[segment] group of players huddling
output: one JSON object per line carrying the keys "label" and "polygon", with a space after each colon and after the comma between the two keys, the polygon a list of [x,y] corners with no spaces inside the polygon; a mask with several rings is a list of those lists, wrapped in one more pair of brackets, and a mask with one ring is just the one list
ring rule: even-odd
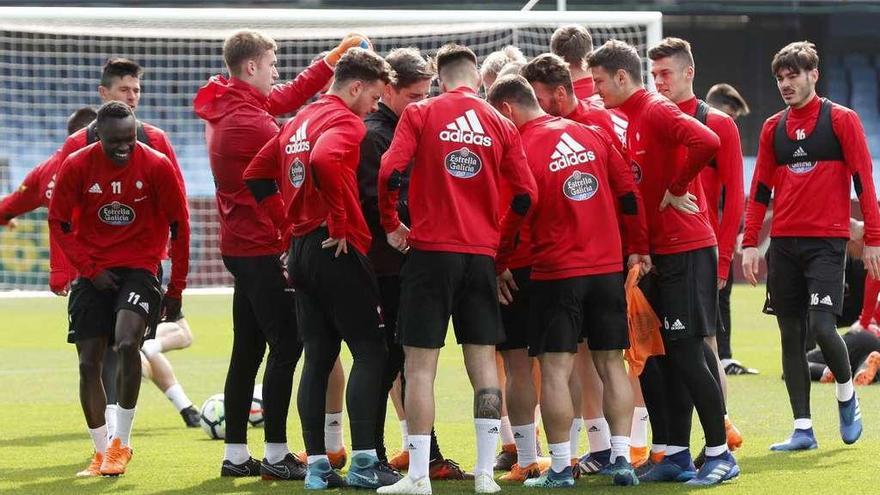
{"label": "group of players huddling", "polygon": [[[290,82],[277,85],[276,42],[262,33],[243,29],[227,38],[222,49],[229,76],[213,76],[195,95],[194,112],[205,121],[207,148],[215,182],[223,262],[234,277],[232,353],[224,390],[226,434],[221,476],[257,476],[273,480],[304,480],[307,490],[351,486],[387,493],[431,494],[431,479],[474,479],[476,494],[500,491],[492,471],[508,470],[500,479],[533,487],[572,487],[580,474],[607,474],[618,486],[660,481],[714,486],[741,474],[733,454],[743,439],[726,414],[726,374],[753,373],[731,358],[729,344],[729,283],[736,240],[744,212],[743,267],[746,279],[756,285],[759,264],[758,235],[772,196],[773,210],[765,312],[776,315],[781,333],[784,375],[795,420],[792,436],[770,448],[785,451],[817,448],[810,418],[806,335],[815,335],[836,386],[841,438],[849,445],[860,438],[862,423],[845,344],[834,328],[843,301],[845,244],[850,237],[850,184],[854,183],[864,217],[862,258],[871,277],[880,279],[880,218],[864,133],[856,113],[815,95],[819,59],[812,43],[794,42],[777,52],[771,66],[786,108],[765,122],[747,206],[744,201],[740,141],[734,119],[749,109],[733,87],[714,86],[706,104],[693,95],[694,62],[688,42],[670,37],[648,51],[657,93],[643,87],[642,61],[634,47],[613,39],[594,50],[586,28],[568,25],[553,33],[550,52],[526,61],[513,46],[488,56],[481,67],[469,47],[449,43],[428,60],[416,48],[398,48],[381,58],[364,35],[350,34]],[[122,475],[132,456],[130,437],[144,358],[186,345],[150,344],[159,320],[179,323],[189,257],[189,218],[182,175],[163,132],[134,118],[137,99],[124,99],[122,86],[139,92],[140,67],[123,58],[107,64],[95,121],[70,137],[44,180],[24,184],[16,194],[35,188],[48,204],[52,248],[70,267],[52,278],[52,291],[69,295],[69,341],[76,344],[80,362],[80,397],[96,453],[80,476]],[[434,434],[434,380],[450,317],[474,392],[475,468],[467,474],[440,454]],[[626,364],[632,314],[626,306],[637,285],[651,303],[663,353],[646,351]],[[342,341],[354,357],[345,394],[351,434],[351,458],[345,478],[339,472],[349,458],[341,442],[341,414],[327,406]],[[254,382],[268,345],[263,391],[265,450],[262,462],[250,456],[246,429]],[[382,434],[389,391],[402,380],[406,451],[388,459]],[[304,365],[296,396],[306,453],[292,455],[285,434],[294,370],[302,354]],[[118,354],[118,407],[105,410],[113,376],[102,383],[103,359]],[[694,459],[689,446],[693,408],[703,428],[706,446]],[[3,224],[40,203],[0,204]],[[170,246],[171,274],[167,289],[161,288],[161,262]],[[537,417],[542,419],[550,459],[539,456]],[[578,437],[587,427],[590,451],[579,458]],[[192,403],[175,393],[168,396],[184,412]],[[726,318],[719,317],[719,291],[727,303]],[[427,97],[435,76],[441,95]],[[132,72],[114,73],[119,64],[134,64]],[[280,126],[276,117],[294,112],[295,116]],[[496,459],[499,434],[506,444]]]}

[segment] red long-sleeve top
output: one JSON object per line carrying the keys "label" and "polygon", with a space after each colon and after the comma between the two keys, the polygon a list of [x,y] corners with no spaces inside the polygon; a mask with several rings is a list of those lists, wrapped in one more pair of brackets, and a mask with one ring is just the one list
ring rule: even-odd
{"label": "red long-sleeve top", "polygon": [[289,223],[293,237],[303,236],[323,225],[328,227],[330,238],[344,238],[363,255],[368,252],[372,237],[360,206],[357,174],[360,158],[360,145],[366,133],[366,128],[362,120],[348,108],[341,98],[334,95],[324,95],[317,101],[307,106],[283,126],[279,134],[268,142],[250,163],[243,175],[245,181],[272,179],[279,185],[280,195],[277,200],[270,197],[263,200],[265,207],[276,211],[270,213],[280,231]]}
{"label": "red long-sleeve top", "polygon": [[67,257],[83,277],[92,278],[105,269],[119,267],[142,269],[155,274],[165,251],[169,230],[171,234],[171,277],[166,294],[178,299],[186,285],[189,261],[189,219],[185,194],[177,179],[173,166],[166,156],[138,142],[127,164],[120,166],[108,160],[99,141],[70,155],[62,165],[49,208],[50,233],[57,238]]}
{"label": "red long-sleeve top", "polygon": [[[665,97],[639,89],[618,108],[628,116],[629,124],[627,131],[627,155],[646,208],[651,253],[672,254],[716,245],[716,239],[706,211],[707,204],[698,175],[714,156],[720,146],[719,138],[713,131],[682,111]],[[670,206],[661,211],[659,207],[666,190],[679,197],[687,192],[695,195],[700,214],[691,214],[681,212]]]}
{"label": "red long-sleeve top", "polygon": [[[865,223],[864,239],[867,246],[880,246],[880,212],[872,176],[872,162],[863,127],[857,114],[848,108],[833,103],[831,110],[832,131],[839,142],[843,156],[843,162],[816,162],[805,171],[777,163],[774,146],[774,133],[784,111],[779,112],[766,120],[761,133],[755,172],[753,176],[747,208],[743,247],[755,247],[758,243],[758,237],[772,192],[774,207],[770,237],[816,237],[849,238],[850,198],[850,182],[858,177],[857,192]],[[806,138],[816,129],[822,101],[816,97],[805,106],[799,109],[791,108],[788,115],[785,131],[789,139]]]}
{"label": "red long-sleeve top", "polygon": [[[379,176],[379,201],[382,225],[386,232],[393,232],[400,224],[397,209],[399,177],[410,166],[409,205],[412,224],[409,238],[411,247],[423,250],[478,254],[495,257],[500,246],[505,250],[512,248],[513,239],[531,205],[537,200],[535,183],[527,164],[519,134],[513,124],[502,116],[470,88],[461,87],[436,97],[408,105],[402,115],[390,147],[383,156]],[[500,184],[508,180],[514,198],[510,214],[502,216],[499,206]]]}
{"label": "red long-sleeve top", "polygon": [[260,256],[280,253],[284,250],[281,235],[264,209],[258,207],[255,199],[246,186],[242,177],[245,168],[266,143],[276,135],[280,129],[275,117],[294,111],[323,88],[334,72],[323,59],[311,65],[290,82],[274,86],[268,97],[249,84],[234,77],[229,79],[219,75],[213,77],[197,93],[193,103],[196,114],[206,122],[205,134],[210,162],[216,189],[216,199],[220,220],[220,251],[224,256]]}

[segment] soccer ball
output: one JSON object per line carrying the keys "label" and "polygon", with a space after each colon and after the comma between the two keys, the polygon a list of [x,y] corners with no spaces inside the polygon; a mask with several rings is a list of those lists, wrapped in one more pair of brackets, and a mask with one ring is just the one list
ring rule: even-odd
{"label": "soccer ball", "polygon": [[208,435],[212,439],[225,439],[225,419],[224,394],[220,393],[208,398],[201,407],[200,420],[201,427]]}
{"label": "soccer ball", "polygon": [[256,384],[254,388],[252,402],[249,413],[248,421],[253,426],[258,427],[263,425],[264,420],[262,390],[262,384]]}

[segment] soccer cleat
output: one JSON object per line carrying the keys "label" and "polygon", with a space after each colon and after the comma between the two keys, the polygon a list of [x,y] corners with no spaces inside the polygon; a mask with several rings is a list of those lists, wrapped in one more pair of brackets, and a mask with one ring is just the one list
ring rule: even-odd
{"label": "soccer cleat", "polygon": [[475,481],[475,493],[482,494],[487,494],[496,493],[501,491],[500,487],[493,478],[491,474],[485,473],[475,474],[474,483]]}
{"label": "soccer cleat", "polygon": [[581,457],[578,464],[581,474],[588,475],[597,474],[606,466],[610,463],[611,448],[601,451],[591,452]]}
{"label": "soccer cleat", "polygon": [[93,456],[87,468],[83,470],[76,473],[76,477],[97,477],[102,475],[100,470],[103,460],[103,454],[96,451]]}
{"label": "soccer cleat", "polygon": [[854,384],[859,385],[869,385],[874,382],[880,368],[880,352],[874,351],[869,354],[863,365],[856,374],[854,378]]}
{"label": "soccer cleat", "polygon": [[638,477],[641,482],[684,482],[688,481],[696,476],[697,472],[691,459],[689,451],[686,450],[670,456],[665,456],[662,461],[653,465],[651,469],[644,474]]}
{"label": "soccer cleat", "polygon": [[819,381],[824,384],[835,383],[835,378],[829,367],[825,367]]}
{"label": "soccer cleat", "polygon": [[858,399],[855,394],[849,400],[844,402],[838,401],[839,409],[839,413],[840,431],[841,437],[845,444],[854,444],[859,438],[863,430],[860,407]]}
{"label": "soccer cleat", "polygon": [[[571,459],[570,465],[572,468],[572,474],[575,480],[579,479],[581,475],[579,464],[579,458],[575,457]],[[552,463],[552,460],[548,458],[543,458],[547,461],[542,465],[546,466],[542,471],[542,472],[548,469]],[[539,458],[539,464],[542,464],[541,458]]]}
{"label": "soccer cleat", "polygon": [[322,459],[308,465],[305,480],[305,489],[310,490],[323,490],[329,488],[338,488],[347,486],[346,481],[340,476],[338,472],[333,469],[328,460]]}
{"label": "soccer cleat", "polygon": [[691,486],[707,486],[719,484],[723,482],[737,477],[740,473],[740,469],[737,464],[735,459],[730,452],[726,452],[719,456],[707,457],[705,462],[700,470],[695,477],[684,484]]}
{"label": "soccer cleat", "polygon": [[665,452],[661,451],[655,453],[651,452],[647,460],[643,464],[635,468],[636,475],[640,477],[649,471],[663,460],[665,456]]}
{"label": "soccer cleat", "polygon": [[378,458],[369,454],[359,453],[353,457],[346,479],[348,486],[358,488],[377,489],[377,488],[394,484],[401,480],[402,475],[385,463],[380,462]]}
{"label": "soccer cleat", "polygon": [[429,478],[433,480],[467,480],[474,479],[474,475],[470,473],[463,471],[461,467],[453,460],[444,458],[433,460],[429,463]]}
{"label": "soccer cleat", "polygon": [[124,474],[128,463],[130,462],[132,455],[132,450],[130,446],[122,446],[120,438],[114,438],[104,454],[104,458],[100,469],[100,473],[105,476],[118,476]]}
{"label": "soccer cleat", "polygon": [[726,440],[728,449],[732,452],[742,447],[743,441],[742,435],[730,419],[726,418],[724,419],[725,424]]}
{"label": "soccer cleat", "polygon": [[303,462],[292,454],[288,453],[282,460],[276,463],[270,463],[264,458],[260,464],[260,475],[263,480],[304,480],[306,475],[307,467]]}
{"label": "soccer cleat", "polygon": [[[344,447],[336,452],[327,451],[326,454],[332,468],[337,470],[341,469],[345,466],[347,459],[347,453]],[[306,451],[301,451],[296,454],[296,456],[303,464],[307,464],[308,460],[308,455]]]}
{"label": "soccer cleat", "polygon": [[786,441],[774,444],[770,446],[770,451],[778,451],[785,452],[789,451],[810,450],[818,448],[818,444],[816,440],[812,427],[808,429],[795,429],[790,438]]}
{"label": "soccer cleat", "polygon": [[432,490],[429,477],[423,477],[417,480],[414,480],[408,476],[405,476],[394,484],[378,488],[376,493],[385,494],[400,494],[423,495],[432,495]]}
{"label": "soccer cleat", "polygon": [[569,466],[558,473],[548,468],[539,478],[526,479],[523,486],[537,488],[571,488],[575,486],[575,482],[572,468]]}
{"label": "soccer cleat", "polygon": [[613,483],[618,486],[633,486],[639,484],[639,480],[632,465],[622,456],[620,456],[606,468],[608,474],[612,476]]}
{"label": "soccer cleat", "polygon": [[234,464],[230,461],[224,459],[221,468],[221,477],[243,477],[260,476],[261,467],[261,463],[252,457],[243,463],[239,464]]}
{"label": "soccer cleat", "polygon": [[758,370],[753,368],[749,368],[742,365],[738,360],[732,359],[723,359],[722,363],[726,375],[755,375],[760,374]]}
{"label": "soccer cleat", "polygon": [[649,458],[650,450],[648,446],[640,447],[632,447],[631,445],[630,450],[631,463],[634,468],[638,468],[647,462]]}
{"label": "soccer cleat", "polygon": [[498,453],[495,459],[494,470],[497,471],[510,471],[512,467],[517,461],[517,453],[515,444],[502,445],[502,450]]}
{"label": "soccer cleat", "polygon": [[511,471],[503,475],[499,478],[501,481],[514,482],[518,482],[522,483],[526,480],[540,477],[542,471],[537,462],[521,468],[518,463],[513,465]]}
{"label": "soccer cleat", "polygon": [[400,471],[407,470],[409,465],[409,454],[408,450],[403,450],[394,455],[389,461],[389,464],[396,469]]}
{"label": "soccer cleat", "polygon": [[187,427],[194,428],[200,427],[200,413],[193,405],[187,407],[180,411],[180,415],[182,416],[183,420]]}

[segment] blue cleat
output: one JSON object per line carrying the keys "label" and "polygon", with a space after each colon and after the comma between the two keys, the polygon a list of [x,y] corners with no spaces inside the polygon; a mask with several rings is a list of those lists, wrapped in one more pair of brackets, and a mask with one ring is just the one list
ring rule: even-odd
{"label": "blue cleat", "polygon": [[603,471],[607,471],[608,475],[612,476],[614,484],[618,486],[633,486],[639,484],[639,480],[632,465],[622,456],[618,456],[615,461],[607,466]]}
{"label": "blue cleat", "polygon": [[327,459],[321,459],[308,465],[305,480],[305,489],[310,490],[323,490],[329,488],[337,488],[346,486],[346,482],[331,466]]}
{"label": "blue cleat", "polygon": [[608,474],[601,471],[610,464],[611,448],[602,451],[592,452],[583,456],[579,459],[578,466],[582,475],[590,475],[599,473],[602,474]]}
{"label": "blue cleat", "polygon": [[698,474],[688,451],[686,450],[669,456],[665,456],[662,461],[655,465],[646,473],[639,477],[640,482],[685,482],[694,478]]}
{"label": "blue cleat", "polygon": [[359,453],[352,458],[350,468],[346,477],[346,482],[349,486],[359,488],[376,489],[383,486],[393,485],[402,479],[402,475],[380,461],[377,457],[364,453]]}
{"label": "blue cleat", "polygon": [[740,473],[740,469],[730,451],[718,456],[707,456],[705,462],[695,477],[684,484],[691,486],[707,486],[719,484],[737,477]]}
{"label": "blue cleat", "polygon": [[795,429],[790,438],[786,441],[774,444],[770,446],[770,451],[788,451],[811,450],[819,447],[812,428],[806,429]]}
{"label": "blue cleat", "polygon": [[525,480],[523,484],[525,487],[540,488],[573,488],[575,484],[572,467],[568,466],[558,473],[549,468],[540,477]]}
{"label": "blue cleat", "polygon": [[855,443],[860,437],[863,430],[859,401],[854,393],[850,400],[843,402],[838,401],[839,409],[840,435],[844,443],[849,445]]}

